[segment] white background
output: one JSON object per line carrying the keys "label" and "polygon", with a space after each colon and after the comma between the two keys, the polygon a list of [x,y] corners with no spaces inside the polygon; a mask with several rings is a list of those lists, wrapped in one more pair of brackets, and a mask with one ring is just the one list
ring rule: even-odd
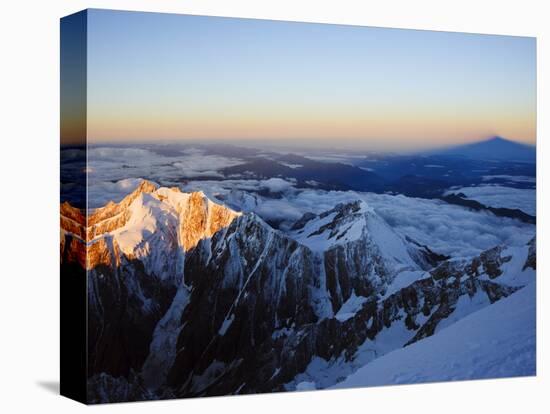
{"label": "white background", "polygon": [[84,1],[76,0],[22,1],[2,1],[0,20],[0,140],[0,382],[0,412],[76,412],[86,407],[57,395],[59,355],[58,205],[59,179],[58,155],[59,103],[59,18],[87,7],[111,8],[365,25],[537,36],[538,40],[538,255],[538,377],[534,378],[374,388],[364,389],[141,403],[120,404],[91,408],[105,412],[142,412],[148,410],[171,412],[237,411],[242,412],[369,412],[446,413],[464,412],[519,413],[548,412],[550,390],[547,340],[549,284],[545,282],[548,265],[548,222],[544,207],[550,193],[545,183],[548,171],[541,158],[547,151],[548,123],[550,14],[545,8],[546,1],[470,0],[335,1],[283,0],[256,1],[236,0],[124,0]]}

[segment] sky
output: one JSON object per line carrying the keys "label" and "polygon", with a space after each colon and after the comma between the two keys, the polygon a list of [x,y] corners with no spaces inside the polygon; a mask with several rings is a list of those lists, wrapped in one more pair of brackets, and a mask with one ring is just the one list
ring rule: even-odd
{"label": "sky", "polygon": [[497,135],[534,145],[536,136],[536,43],[534,38],[469,34],[243,19],[98,10],[88,10],[87,74],[87,130],[89,143],[180,140],[238,142],[247,141],[338,146],[392,150],[436,147],[474,141]]}

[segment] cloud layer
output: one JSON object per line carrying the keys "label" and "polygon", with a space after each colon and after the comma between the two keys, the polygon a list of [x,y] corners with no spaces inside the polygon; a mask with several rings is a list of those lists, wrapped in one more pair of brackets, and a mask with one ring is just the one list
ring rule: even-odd
{"label": "cloud layer", "polygon": [[536,189],[520,189],[496,185],[483,185],[474,187],[464,187],[448,191],[447,194],[452,193],[456,194],[460,193],[464,194],[467,198],[478,201],[486,206],[514,209],[518,209],[533,216],[536,215]]}
{"label": "cloud layer", "polygon": [[120,185],[119,180],[146,178],[164,185],[180,185],[183,180],[204,177],[224,177],[219,171],[224,168],[240,164],[243,160],[210,154],[205,154],[201,149],[193,148],[179,151],[175,150],[173,155],[163,155],[149,149],[122,147],[96,147],[88,149],[88,185],[89,189],[88,200],[90,208],[95,208],[100,206],[110,199],[114,201],[123,197],[127,189],[128,181]]}
{"label": "cloud layer", "polygon": [[[227,204],[232,208],[247,212],[253,212],[285,231],[306,212],[320,213],[332,209],[335,205],[360,199],[365,200],[391,227],[404,236],[408,236],[440,253],[456,256],[470,256],[499,244],[524,244],[535,234],[535,226],[522,223],[513,219],[497,217],[488,212],[476,212],[438,200],[413,198],[404,196],[343,191],[327,191],[314,188],[298,188],[296,181],[279,177],[264,179],[224,179],[220,172],[223,168],[244,163],[242,159],[207,153],[199,148],[187,148],[183,150],[175,150],[173,155],[165,150],[162,154],[149,149],[106,147],[90,148],[88,155],[88,199],[90,208],[99,207],[111,200],[118,201],[133,190],[141,178],[146,178],[166,186],[178,186],[184,191],[202,190],[211,198]],[[535,205],[535,190],[523,190],[499,186],[484,186],[455,189],[487,205],[499,207],[519,208],[534,215]]]}
{"label": "cloud layer", "polygon": [[183,188],[189,190],[201,189],[209,195],[244,211],[253,211],[268,221],[280,222],[281,229],[285,230],[306,212],[318,213],[331,209],[337,204],[363,199],[400,234],[408,236],[440,253],[456,256],[470,256],[500,244],[518,245],[526,243],[535,233],[535,226],[523,223],[514,219],[498,217],[488,212],[472,211],[463,207],[448,204],[440,200],[413,198],[400,195],[391,195],[345,191],[327,191],[312,189],[297,189],[292,182],[287,182],[285,191],[276,198],[259,195],[260,190],[266,186],[262,180],[228,180],[226,181],[209,181],[191,182]]}

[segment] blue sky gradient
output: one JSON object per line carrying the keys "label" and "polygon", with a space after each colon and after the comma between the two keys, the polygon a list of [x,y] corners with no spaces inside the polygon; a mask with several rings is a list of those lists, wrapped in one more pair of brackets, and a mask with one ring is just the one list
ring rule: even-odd
{"label": "blue sky gradient", "polygon": [[212,140],[270,140],[332,143],[336,140],[357,147],[389,148],[433,147],[477,140],[496,134],[527,143],[534,143],[536,132],[536,43],[534,38],[375,28],[351,26],[101,10],[92,10],[88,14],[88,131],[91,142],[189,139]]}

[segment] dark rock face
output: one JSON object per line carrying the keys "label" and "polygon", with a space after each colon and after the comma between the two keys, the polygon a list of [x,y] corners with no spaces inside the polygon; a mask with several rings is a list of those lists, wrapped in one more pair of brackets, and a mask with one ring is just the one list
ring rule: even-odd
{"label": "dark rock face", "polygon": [[324,266],[326,277],[326,282],[334,312],[337,312],[350,297],[353,291],[359,296],[370,297],[378,291],[381,286],[376,281],[381,280],[384,284],[389,283],[392,274],[390,270],[382,259],[377,246],[364,239],[360,239],[343,245],[339,245],[324,252]]}
{"label": "dark rock face", "polygon": [[456,261],[452,260],[446,261],[441,264],[430,272],[435,279],[441,279],[448,276],[461,277],[465,274],[476,277],[482,274],[486,274],[490,279],[494,279],[498,277],[502,274],[502,265],[510,261],[513,257],[509,256],[502,256],[504,250],[502,246],[498,246],[483,252],[478,256],[470,260],[460,260]]}
{"label": "dark rock face", "polygon": [[[518,289],[501,285],[487,281],[482,281],[478,280],[473,277],[468,277],[465,281],[461,282],[454,286],[439,282],[441,283],[432,286],[429,292],[422,292],[425,302],[421,310],[425,315],[429,315],[433,309],[434,311],[430,317],[417,331],[415,335],[404,345],[406,346],[432,335],[440,322],[451,315],[454,311],[459,298],[465,294],[472,298],[479,291],[484,292],[492,303],[510,295]],[[413,318],[420,314],[416,309],[412,312]],[[436,308],[430,308],[430,304],[437,304]],[[410,326],[417,328],[418,324],[414,323]]]}
{"label": "dark rock face", "polygon": [[189,303],[182,316],[185,326],[181,333],[177,344],[178,354],[169,375],[169,383],[173,386],[185,384],[181,391],[182,395],[205,392],[201,383],[191,376],[201,374],[215,361],[229,364],[247,359],[256,352],[256,348],[270,338],[274,331],[288,329],[295,325],[305,325],[317,321],[313,292],[320,284],[319,276],[314,272],[313,255],[309,250],[270,228],[253,216],[242,216],[234,221],[225,232],[217,233],[210,242],[203,242],[187,254],[185,266],[185,283],[193,286]]}
{"label": "dark rock face", "polygon": [[84,270],[86,266],[86,246],[83,240],[74,235],[64,234],[62,232],[60,242],[60,261],[62,266],[67,265],[74,265]]}
{"label": "dark rock face", "polygon": [[124,259],[119,267],[101,265],[88,272],[88,376],[102,373],[106,373],[115,377],[127,376],[133,371],[139,371],[148,354],[154,328],[174,298],[176,287],[146,273],[143,264],[138,260],[128,261]]}
{"label": "dark rock face", "polygon": [[126,377],[133,372],[139,372],[149,353],[149,348],[155,327],[173,301],[181,274],[178,268],[179,250],[174,233],[164,234],[157,232],[149,236],[146,242],[155,247],[148,255],[137,258],[122,251],[112,236],[105,236],[89,244],[87,253],[88,285],[88,377],[103,373],[116,377]]}

